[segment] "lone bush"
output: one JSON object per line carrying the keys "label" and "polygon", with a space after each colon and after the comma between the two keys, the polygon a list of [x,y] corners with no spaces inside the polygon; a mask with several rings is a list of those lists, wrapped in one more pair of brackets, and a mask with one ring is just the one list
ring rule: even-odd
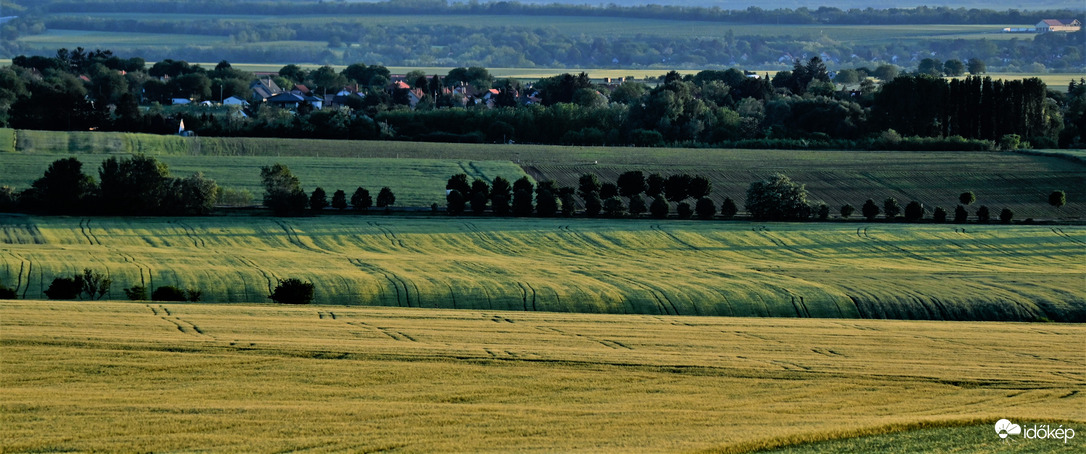
{"label": "lone bush", "polygon": [[77,276],[73,278],[55,278],[50,285],[48,289],[44,292],[47,297],[52,300],[73,300],[77,298],[83,290],[82,276]]}
{"label": "lone bush", "polygon": [[849,204],[844,204],[840,209],[840,213],[843,219],[847,219],[855,212],[855,208]]}
{"label": "lone bush", "polygon": [[7,300],[16,299],[17,295],[15,289],[0,284],[0,300]]}
{"label": "lone bush", "polygon": [[138,285],[128,288],[124,289],[124,293],[129,300],[136,301],[143,301],[148,300],[147,286]]}
{"label": "lone bush", "polygon": [[1061,208],[1062,206],[1066,204],[1066,194],[1063,190],[1058,190],[1051,193],[1048,198],[1048,203],[1052,206],[1057,209]]}
{"label": "lone bush", "polygon": [[751,183],[747,191],[746,208],[754,220],[769,220],[773,221],[792,220],[801,220],[809,218],[811,209],[807,201],[807,192],[804,185],[798,184],[785,175],[778,174],[770,179]]}
{"label": "lone bush", "polygon": [[861,209],[862,215],[870,221],[874,220],[875,217],[877,217],[881,210],[878,206],[872,199],[868,199],[862,207]]}
{"label": "lone bush", "polygon": [[295,278],[288,278],[288,279],[280,281],[269,298],[275,302],[281,304],[310,304],[314,298],[314,284]]}
{"label": "lone bush", "polygon": [[182,289],[175,286],[161,286],[154,290],[151,296],[153,301],[174,301],[183,302],[188,300],[188,296],[185,290]]}
{"label": "lone bush", "polygon": [[969,205],[975,202],[976,198],[973,192],[969,191],[959,194],[959,202],[963,205]]}

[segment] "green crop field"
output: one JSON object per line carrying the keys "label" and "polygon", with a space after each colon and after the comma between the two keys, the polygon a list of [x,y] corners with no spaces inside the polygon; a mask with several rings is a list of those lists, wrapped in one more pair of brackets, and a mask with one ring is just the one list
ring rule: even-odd
{"label": "green crop field", "polygon": [[[387,451],[469,452],[578,451],[607,452],[742,452],[767,448],[799,449],[803,452],[863,451],[928,452],[1079,452],[1086,421],[1080,326],[1056,324],[823,320],[565,314],[462,310],[88,302],[0,301],[0,450],[6,452],[168,451],[173,452],[364,452]],[[1079,432],[1069,443],[1020,438],[1003,445],[991,425],[1002,417],[1021,425],[1062,424]]]}
{"label": "green crop field", "polygon": [[994,320],[1086,321],[1086,272],[1081,265],[1086,228],[1066,226],[905,225],[854,223],[806,224],[729,222],[411,217],[375,215],[285,219],[244,216],[200,218],[110,218],[28,217],[11,215],[0,220],[0,283],[15,288],[20,299],[40,299],[53,278],[90,268],[110,275],[115,283],[108,297],[123,299],[122,288],[142,284],[151,288],[169,285],[203,290],[207,302],[264,302],[277,280],[293,277],[314,281],[319,303],[467,309],[695,315]]}
{"label": "green crop field", "polygon": [[[443,206],[444,181],[453,174],[462,172],[490,179],[500,175],[511,181],[524,175],[524,169],[536,180],[553,179],[561,185],[574,186],[582,173],[595,173],[606,181],[614,181],[622,171],[635,170],[666,175],[683,172],[704,175],[712,181],[716,203],[730,196],[742,208],[749,183],[782,172],[807,185],[813,199],[827,203],[834,214],[846,202],[858,208],[869,198],[879,202],[894,196],[903,206],[913,199],[926,204],[929,215],[937,205],[952,212],[962,191],[973,191],[979,200],[969,213],[984,204],[995,213],[1009,207],[1018,219],[1079,219],[1086,216],[1086,163],[1049,154],[1031,155],[1001,152],[891,152],[581,147],[519,145],[480,145],[396,142],[245,138],[189,138],[143,134],[35,131],[17,130],[17,153],[0,153],[0,184],[23,189],[43,174],[49,163],[61,156],[78,155],[92,174],[108,153],[145,153],[158,156],[178,173],[203,171],[224,186],[248,189],[259,197],[259,167],[276,161],[285,163],[298,173],[306,189],[320,186],[327,190],[389,186],[398,193],[399,205],[429,207],[432,202]],[[1065,190],[1069,203],[1057,211],[1047,204],[1047,196],[1054,190]]]}
{"label": "green crop field", "polygon": [[164,46],[177,47],[188,45],[209,46],[224,44],[229,42],[229,38],[220,36],[147,33],[117,32],[52,29],[42,34],[22,36],[17,41],[22,45],[32,49],[50,49],[83,47],[107,49],[133,49],[147,47],[160,47]]}

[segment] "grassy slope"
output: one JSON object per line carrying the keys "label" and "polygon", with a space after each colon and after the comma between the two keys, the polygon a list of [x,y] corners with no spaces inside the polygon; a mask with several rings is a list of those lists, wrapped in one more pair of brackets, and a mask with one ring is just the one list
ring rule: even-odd
{"label": "grassy slope", "polygon": [[[989,425],[1001,417],[1020,422],[1083,422],[1084,390],[1078,327],[1056,324],[958,323],[574,315],[416,309],[12,301],[0,303],[0,449],[5,452],[48,451],[263,451],[354,452],[386,450],[423,451],[739,451],[927,426]],[[993,446],[968,428],[944,430],[961,448]],[[895,449],[925,450],[926,445],[894,445]]]}
{"label": "grassy slope", "polygon": [[[521,145],[478,145],[399,142],[242,138],[187,138],[141,134],[33,131],[21,130],[17,132],[19,154],[0,155],[0,184],[24,188],[41,175],[57,154],[77,153],[95,168],[102,158],[87,153],[143,152],[160,156],[177,156],[166,160],[176,171],[205,171],[225,186],[249,188],[259,197],[258,167],[273,161],[284,161],[298,172],[306,189],[320,185],[329,191],[339,188],[350,191],[359,184],[386,183],[404,197],[400,205],[440,203],[445,180],[462,166],[490,178],[500,175],[512,180],[524,174],[509,161],[527,167],[537,179],[556,179],[560,184],[575,186],[578,175],[591,171],[612,182],[620,172],[631,169],[666,174],[682,172],[701,174],[711,178],[718,204],[726,196],[736,200],[741,209],[748,183],[780,171],[807,185],[813,199],[827,203],[834,214],[846,202],[858,209],[868,197],[880,203],[887,197],[895,197],[902,206],[915,199],[926,204],[929,216],[936,205],[953,212],[959,192],[972,191],[978,195],[977,206],[987,205],[995,218],[1002,208],[1011,208],[1017,218],[1086,218],[1086,185],[1079,184],[1086,175],[1086,164],[1048,156],[1029,156],[1007,153],[940,152],[936,153],[828,151],[690,149],[609,147],[572,147]],[[407,158],[452,160],[456,163],[426,163],[324,159],[329,158]],[[1069,204],[1058,211],[1047,205],[1047,195],[1058,188],[1067,191]],[[412,171],[424,172],[425,181],[405,178]],[[387,172],[379,169],[399,166],[402,170]],[[317,160],[286,158],[291,157],[321,157]],[[237,156],[262,156],[248,161]]]}
{"label": "grassy slope", "polygon": [[211,218],[29,218],[14,216],[0,219],[0,282],[17,288],[21,298],[38,299],[53,278],[89,267],[109,274],[115,281],[112,298],[123,298],[122,288],[142,283],[152,287],[171,285],[203,289],[205,301],[262,302],[278,278],[298,277],[314,281],[320,303],[503,310],[747,316],[897,318],[971,320],[1086,320],[1086,291],[1082,286],[1081,254],[1086,232],[1078,227],[935,226],[847,224],[770,224],[692,221],[643,221],[357,216],[287,219],[245,217]]}

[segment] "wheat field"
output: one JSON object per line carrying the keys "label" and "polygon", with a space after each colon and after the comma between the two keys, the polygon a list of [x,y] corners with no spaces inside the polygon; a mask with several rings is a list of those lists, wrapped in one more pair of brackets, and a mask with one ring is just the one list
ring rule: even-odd
{"label": "wheat field", "polygon": [[404,216],[330,216],[288,219],[247,216],[192,218],[105,218],[10,216],[0,217],[0,283],[15,288],[20,299],[41,299],[52,280],[89,268],[110,276],[115,282],[107,298],[124,299],[121,289],[140,284],[153,289],[164,284],[203,290],[205,302],[265,302],[278,280],[294,277],[315,283],[317,303],[329,304],[470,309],[639,314],[1029,321],[1086,321],[1086,291],[1082,261],[1086,230],[1078,226],[932,225],[848,223],[772,223],[587,219],[519,219],[490,217]]}
{"label": "wheat field", "polygon": [[[83,451],[319,452],[430,451],[694,451],[735,452],[876,434],[906,436],[916,429],[966,430],[1001,418],[1081,426],[1086,421],[1081,326],[1058,324],[876,321],[601,315],[465,310],[250,305],[23,301],[0,301],[0,452]],[[990,438],[965,437],[958,447],[982,451],[998,439],[992,432]]]}

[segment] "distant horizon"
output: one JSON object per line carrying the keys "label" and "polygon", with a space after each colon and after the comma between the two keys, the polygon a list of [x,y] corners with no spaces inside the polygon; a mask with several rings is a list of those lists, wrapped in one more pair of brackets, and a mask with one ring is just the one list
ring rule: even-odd
{"label": "distant horizon", "polygon": [[[1011,9],[1024,10],[1068,9],[1078,11],[1086,11],[1086,4],[1079,0],[1007,0],[1001,1],[965,0],[938,0],[934,1],[910,0],[875,2],[860,0],[768,0],[757,2],[750,0],[574,0],[511,0],[512,2],[528,4],[560,4],[605,6],[611,4],[622,6],[651,5],[700,7],[717,7],[727,10],[744,10],[750,7],[756,7],[769,10],[780,8],[788,8],[795,9],[803,7],[814,10],[823,7],[846,9],[865,9],[916,8],[921,6],[978,9],[1007,10]],[[353,2],[380,2],[386,0],[347,0]],[[480,3],[494,3],[506,0],[479,0]],[[470,3],[465,0],[446,0],[450,3]]]}

